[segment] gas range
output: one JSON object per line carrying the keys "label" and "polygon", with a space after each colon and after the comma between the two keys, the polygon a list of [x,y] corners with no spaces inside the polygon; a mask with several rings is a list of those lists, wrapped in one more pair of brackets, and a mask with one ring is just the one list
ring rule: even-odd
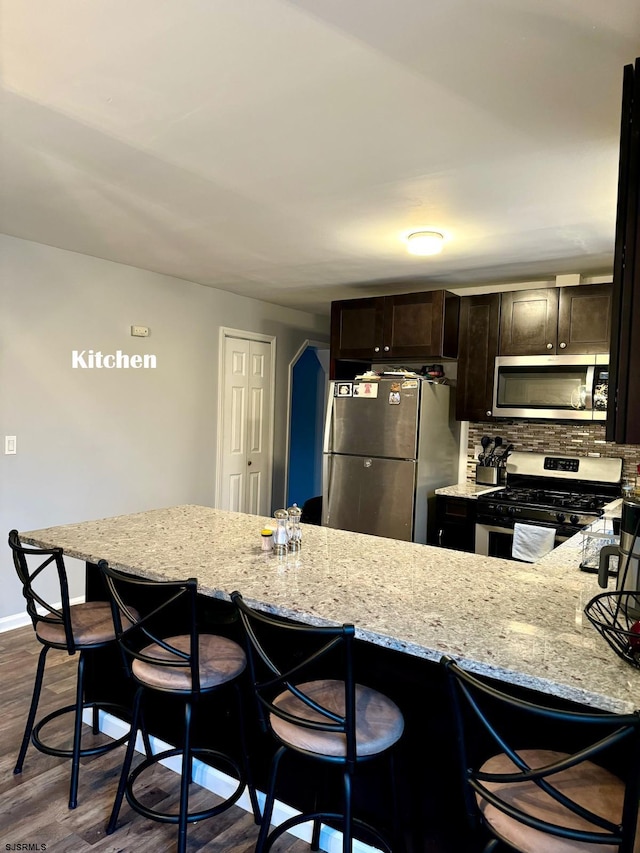
{"label": "gas range", "polygon": [[[556,545],[572,536],[603,515],[605,506],[621,495],[622,459],[603,457],[580,457],[530,452],[513,452],[508,460],[506,487],[477,496],[477,524],[481,529],[480,539],[484,543],[478,551],[478,526],[476,530],[477,552],[493,556],[490,539],[498,540],[501,532],[512,534],[514,523],[521,522],[550,527],[556,530]],[[507,543],[505,554],[510,550]]]}
{"label": "gas range", "polygon": [[527,486],[509,486],[478,498],[485,504],[484,512],[493,512],[497,515],[511,517],[518,520],[544,521],[548,523],[556,522],[561,524],[568,523],[575,527],[581,528],[588,524],[603,513],[603,507],[616,497],[619,489],[607,494],[560,490]]}

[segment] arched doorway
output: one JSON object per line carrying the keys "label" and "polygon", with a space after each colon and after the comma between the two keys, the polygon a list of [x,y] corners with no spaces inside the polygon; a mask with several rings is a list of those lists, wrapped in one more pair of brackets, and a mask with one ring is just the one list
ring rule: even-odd
{"label": "arched doorway", "polygon": [[290,364],[289,369],[289,411],[285,507],[296,502],[301,508],[305,501],[322,494],[322,444],[329,371],[329,345],[306,340]]}

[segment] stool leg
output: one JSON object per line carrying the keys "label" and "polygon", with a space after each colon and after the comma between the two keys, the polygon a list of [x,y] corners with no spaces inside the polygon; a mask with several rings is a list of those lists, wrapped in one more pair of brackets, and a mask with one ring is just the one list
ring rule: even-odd
{"label": "stool leg", "polygon": [[185,724],[183,754],[180,788],[180,799],[178,829],[178,853],[185,853],[187,840],[189,786],[191,782],[192,774],[191,733],[192,706],[190,701],[185,702]]}
{"label": "stool leg", "polygon": [[269,782],[261,822],[259,835],[255,850],[255,853],[260,853],[264,850],[272,817],[275,795],[275,786],[279,763],[286,751],[285,747],[280,747],[272,759]]}
{"label": "stool leg", "polygon": [[388,776],[391,788],[392,812],[392,817],[393,837],[394,845],[398,845],[398,849],[402,849],[402,842],[401,844],[402,833],[400,821],[399,817],[400,813],[398,800],[397,787],[395,781],[397,777],[396,774],[394,753],[391,749],[388,754],[389,758],[389,772]]}
{"label": "stool leg", "polygon": [[74,732],[73,736],[71,776],[69,802],[69,808],[74,809],[77,805],[77,794],[79,775],[79,764],[81,744],[81,735],[84,689],[84,651],[79,654],[77,673],[76,695],[74,721]]}
{"label": "stool leg", "polygon": [[99,708],[95,705],[92,710],[92,730],[94,735],[98,735],[100,730],[99,727]]}
{"label": "stool leg", "polygon": [[45,665],[45,661],[49,646],[43,646],[40,653],[38,662],[31,703],[24,732],[23,738],[18,758],[13,773],[17,774],[21,773],[26,753],[30,740],[39,701],[43,679]]}
{"label": "stool leg", "polygon": [[109,835],[115,831],[120,809],[128,781],[129,774],[135,749],[135,745],[139,723],[141,701],[143,688],[139,687],[135,695],[133,702],[131,728],[121,772],[117,791],[109,821],[106,827],[106,834]]}
{"label": "stool leg", "polygon": [[312,838],[310,848],[313,851],[318,851],[319,849],[321,828],[321,823],[320,819],[314,819],[313,825]]}
{"label": "stool leg", "polygon": [[352,841],[352,820],[351,769],[348,764],[345,768],[343,776],[344,794],[344,807],[343,846],[343,853],[351,853]]}

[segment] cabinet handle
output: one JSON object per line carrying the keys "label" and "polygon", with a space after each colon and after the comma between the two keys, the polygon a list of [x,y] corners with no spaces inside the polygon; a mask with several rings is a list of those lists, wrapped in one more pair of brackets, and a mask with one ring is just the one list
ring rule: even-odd
{"label": "cabinet handle", "polygon": [[438,532],[438,545],[441,546],[442,546],[443,542],[443,529],[439,529]]}
{"label": "cabinet handle", "polygon": [[566,348],[567,344],[565,342],[561,342],[559,346],[563,349]]}
{"label": "cabinet handle", "polygon": [[490,417],[491,415],[492,417],[492,412],[493,411],[490,410],[486,411],[486,416]]}
{"label": "cabinet handle", "polygon": [[385,346],[384,349],[385,352],[387,352],[391,349],[390,348],[389,346]]}
{"label": "cabinet handle", "polygon": [[546,347],[548,350],[553,349],[553,344],[551,343],[547,343]]}
{"label": "cabinet handle", "polygon": [[379,346],[375,346],[377,347],[374,347],[374,352],[378,352],[380,351],[380,347]]}

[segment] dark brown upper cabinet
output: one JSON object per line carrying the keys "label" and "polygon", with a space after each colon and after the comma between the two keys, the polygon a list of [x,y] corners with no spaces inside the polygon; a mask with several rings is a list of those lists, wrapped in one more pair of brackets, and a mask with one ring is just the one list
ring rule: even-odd
{"label": "dark brown upper cabinet", "polygon": [[458,374],[456,397],[456,420],[481,421],[492,415],[494,371],[494,360],[498,352],[498,344],[500,309],[500,294],[495,293],[460,298],[460,309]]}
{"label": "dark brown upper cabinet", "polygon": [[388,296],[337,301],[332,303],[331,316],[331,359],[363,360],[373,362],[390,359],[417,360],[435,358],[457,358],[459,297],[446,291],[438,290]]}
{"label": "dark brown upper cabinet", "polygon": [[610,345],[610,328],[612,284],[598,285],[584,285],[509,292],[502,294],[499,350],[501,355],[585,354],[608,352]]}

